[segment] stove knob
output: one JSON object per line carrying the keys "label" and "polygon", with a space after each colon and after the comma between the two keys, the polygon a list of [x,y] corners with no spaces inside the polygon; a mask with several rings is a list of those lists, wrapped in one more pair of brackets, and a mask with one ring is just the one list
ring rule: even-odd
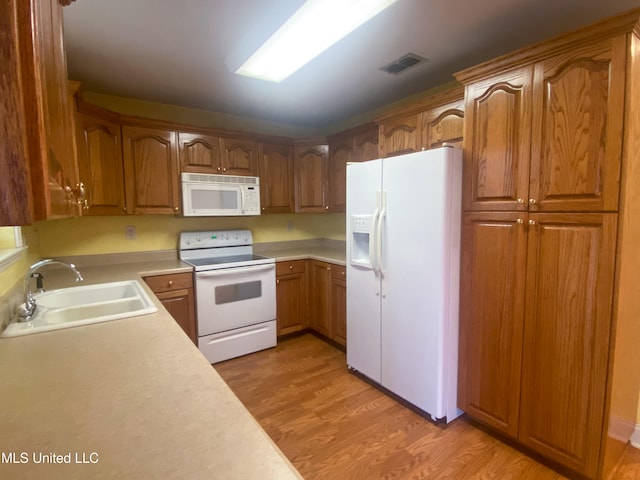
{"label": "stove knob", "polygon": [[200,235],[196,236],[196,241],[199,242],[201,241],[201,237],[199,236]]}
{"label": "stove knob", "polygon": [[191,244],[191,240],[187,238],[185,241],[186,244],[189,245]]}

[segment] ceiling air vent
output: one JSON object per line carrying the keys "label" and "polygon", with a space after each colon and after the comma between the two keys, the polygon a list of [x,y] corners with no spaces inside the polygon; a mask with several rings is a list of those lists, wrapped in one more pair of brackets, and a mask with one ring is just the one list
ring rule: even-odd
{"label": "ceiling air vent", "polygon": [[428,61],[427,59],[419,56],[413,53],[408,53],[396,60],[385,66],[379,69],[390,74],[397,74],[415,65]]}

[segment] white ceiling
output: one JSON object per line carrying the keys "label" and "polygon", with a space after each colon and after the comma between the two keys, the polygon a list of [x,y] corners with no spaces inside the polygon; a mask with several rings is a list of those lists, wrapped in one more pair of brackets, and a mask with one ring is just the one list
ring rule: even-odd
{"label": "white ceiling", "polygon": [[[302,4],[303,0],[78,0],[64,9],[66,47],[70,79],[82,81],[84,90],[95,92],[307,126],[323,127],[452,80],[452,73],[505,53],[640,5],[639,0],[401,0],[346,37],[279,85],[233,74],[230,69],[238,66]],[[383,73],[379,68],[411,51],[430,60],[398,75]]]}

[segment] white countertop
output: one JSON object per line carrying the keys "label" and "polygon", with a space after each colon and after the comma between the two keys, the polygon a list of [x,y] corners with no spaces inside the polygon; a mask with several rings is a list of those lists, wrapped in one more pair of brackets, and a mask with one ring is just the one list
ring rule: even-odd
{"label": "white countertop", "polygon": [[[155,314],[19,337],[0,339],[0,451],[4,456],[0,469],[0,478],[51,479],[201,479],[300,479],[298,473],[153,295],[159,311]],[[190,267],[177,260],[81,267],[87,284],[135,278],[145,275],[190,271]],[[46,277],[45,284],[50,289],[73,284],[73,275],[62,270]],[[34,463],[43,458],[50,458],[57,454],[58,463]],[[8,463],[11,453],[15,462],[25,459],[26,463]]]}

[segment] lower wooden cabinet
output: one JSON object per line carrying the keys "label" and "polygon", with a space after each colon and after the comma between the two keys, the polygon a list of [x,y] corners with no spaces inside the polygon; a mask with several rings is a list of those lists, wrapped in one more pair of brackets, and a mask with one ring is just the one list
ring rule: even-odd
{"label": "lower wooden cabinet", "polygon": [[573,214],[556,213],[544,214],[509,212],[466,213],[463,223],[463,232],[458,405],[470,416],[515,439],[520,443],[554,461],[590,478],[597,476],[606,412],[606,390],[609,374],[617,216],[613,213]]}
{"label": "lower wooden cabinet", "polygon": [[277,316],[277,335],[284,335],[305,329],[308,325],[308,314],[306,266],[306,260],[297,260],[286,262],[278,262],[276,265],[276,294]]}
{"label": "lower wooden cabinet", "polygon": [[330,338],[342,345],[346,347],[346,267],[332,264],[331,267],[331,281],[329,297],[330,307]]}
{"label": "lower wooden cabinet", "polygon": [[331,267],[329,263],[314,260],[310,260],[310,325],[312,329],[327,337],[331,337],[330,326],[330,295]]}
{"label": "lower wooden cabinet", "polygon": [[144,277],[144,279],[154,293],[164,306],[193,342],[197,345],[197,332],[195,316],[195,309],[192,273],[179,273]]}
{"label": "lower wooden cabinet", "polygon": [[276,262],[277,325],[278,336],[310,328],[327,338],[346,347],[346,270],[343,266],[315,260],[296,260],[287,262]]}

